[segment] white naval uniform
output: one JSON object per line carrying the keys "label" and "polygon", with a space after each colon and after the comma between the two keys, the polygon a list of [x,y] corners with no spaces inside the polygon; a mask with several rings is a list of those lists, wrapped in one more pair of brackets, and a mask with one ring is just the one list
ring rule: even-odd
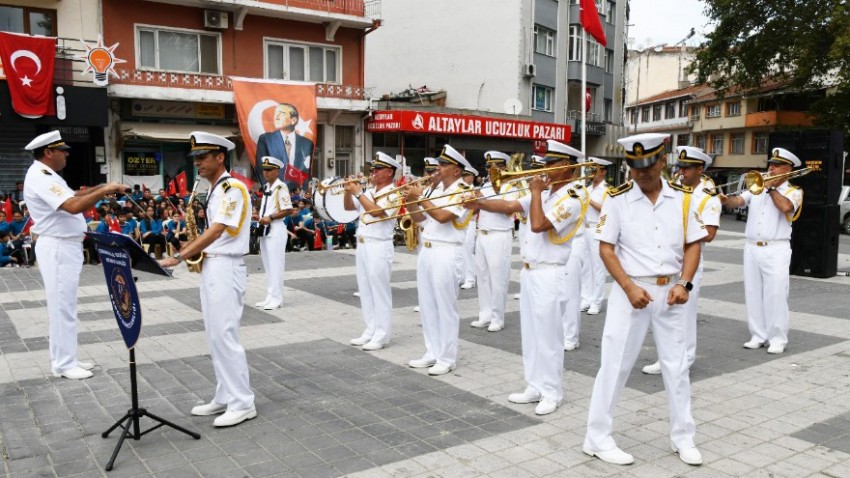
{"label": "white naval uniform", "polygon": [[[582,272],[589,269],[588,260],[588,252],[585,240],[584,225],[580,223],[571,242],[572,249],[567,266],[567,282],[566,293],[567,303],[562,318],[564,330],[564,343],[569,342],[573,344],[579,344],[581,321],[581,306],[583,290],[589,287],[582,284]],[[575,191],[582,203],[587,203],[585,209],[593,209],[589,205],[589,191],[580,181],[574,181],[567,184],[567,188]]]}
{"label": "white naval uniform", "polygon": [[[510,214],[497,213],[481,210],[478,217],[478,235],[475,247],[475,262],[477,279],[479,310],[478,321],[484,324],[493,324],[500,327],[504,327],[504,316],[510,280],[510,273],[514,220],[514,216]],[[492,196],[495,192],[489,182],[481,191],[483,197]],[[506,194],[493,199],[497,200],[514,200],[514,195]]]}
{"label": "white naval uniform", "polygon": [[37,159],[29,168],[24,181],[24,197],[33,222],[32,233],[39,235],[35,247],[39,270],[44,283],[49,322],[49,349],[52,373],[60,374],[77,366],[77,293],[83,260],[82,243],[87,227],[83,214],[71,214],[59,209],[64,202],[75,195],[61,176]]}
{"label": "white naval uniform", "polygon": [[[600,212],[588,204],[584,223],[588,233],[582,236],[586,245],[586,250],[589,258],[587,262],[589,267],[583,269],[582,278],[582,302],[596,308],[600,308],[603,300],[606,274],[606,269],[599,253],[599,242],[595,239],[593,234],[600,216]],[[591,200],[599,204],[604,204],[608,187],[607,183],[603,180],[597,185],[588,187]]]}
{"label": "white naval uniform", "polygon": [[[393,240],[394,227],[397,221],[391,220],[365,224],[361,215],[356,232],[358,242],[356,252],[357,285],[360,297],[362,315],[366,328],[360,337],[373,343],[386,344],[390,341],[391,335],[392,301],[391,268],[394,253]],[[390,183],[379,191],[370,188],[362,193],[374,202],[374,197],[392,189],[394,185]],[[390,207],[391,201],[398,202],[398,196],[394,194],[380,199],[376,203],[379,208]],[[359,199],[352,197],[357,211],[362,213],[363,207]],[[398,208],[386,209],[386,215],[394,215]]]}
{"label": "white naval uniform", "polygon": [[230,178],[226,172],[222,175],[229,178],[217,184],[208,194],[207,215],[210,224],[219,223],[227,226],[223,234],[204,250],[205,257],[200,279],[200,294],[204,323],[217,383],[213,402],[227,405],[228,412],[249,409],[254,403],[254,395],[250,388],[248,367],[245,352],[239,341],[238,331],[243,311],[243,298],[246,290],[247,274],[243,256],[248,252],[250,229],[250,203],[248,191],[240,181]]}
{"label": "white naval uniform", "polygon": [[[285,250],[288,238],[287,228],[282,219],[271,221],[268,234],[260,239],[260,247],[263,266],[266,273],[267,291],[264,302],[274,305],[283,303],[283,296],[285,272]],[[269,216],[292,208],[290,196],[287,186],[280,179],[276,179],[272,185],[266,184],[260,210],[261,216]]]}
{"label": "white naval uniform", "polygon": [[465,236],[463,244],[462,265],[462,273],[460,283],[470,283],[475,284],[476,280],[476,271],[474,254],[475,250],[477,226],[476,214],[474,212],[471,220],[465,230]]}
{"label": "white naval uniform", "polygon": [[[461,277],[462,248],[465,237],[465,226],[460,226],[471,212],[458,205],[442,208],[455,216],[451,221],[441,224],[425,212],[426,218],[420,240],[423,246],[417,261],[417,277],[419,305],[426,351],[422,358],[428,361],[435,361],[436,365],[451,366],[456,365],[459,328],[458,284]],[[435,189],[433,196],[455,192],[457,195],[432,199],[433,206],[442,206],[460,201],[460,196],[464,191],[460,185],[464,183],[460,178],[438,194],[439,188]]]}
{"label": "white naval uniform", "polygon": [[567,284],[567,264],[571,251],[571,239],[557,245],[551,238],[557,239],[572,232],[581,213],[581,205],[577,199],[570,196],[568,187],[562,187],[552,194],[547,190],[541,194],[543,212],[555,228],[551,231],[536,233],[530,230],[530,211],[532,196],[528,195],[519,200],[524,215],[529,218],[529,225],[521,243],[521,256],[524,264],[520,274],[520,312],[522,351],[524,368],[524,377],[527,385],[526,392],[561,403],[563,396],[562,378],[564,369],[563,330],[562,320],[567,302],[565,291]]}
{"label": "white naval uniform", "polygon": [[744,283],[749,330],[753,339],[762,342],[783,346],[787,344],[790,324],[788,304],[789,280],[789,270],[791,255],[790,241],[792,228],[790,220],[802,205],[803,193],[801,189],[791,185],[786,181],[777,188],[778,192],[791,201],[795,212],[789,215],[784,214],[776,208],[768,191],[758,195],[753,195],[749,192],[744,192],[741,196],[749,207],[745,233],[747,241],[744,250]]}
{"label": "white naval uniform", "polygon": [[[640,287],[647,291],[653,299],[644,309],[634,309],[624,291],[616,282],[610,294],[601,346],[601,365],[595,380],[589,411],[584,448],[593,451],[610,451],[617,446],[613,437],[613,420],[617,401],[640,351],[648,328],[652,328],[668,398],[671,443],[679,449],[694,448],[695,425],[691,413],[690,381],[686,354],[685,305],[667,305],[667,295],[681,275],[684,255],[684,244],[701,241],[707,234],[696,211],[698,205],[691,199],[685,211],[686,193],[671,187],[666,181],[662,181],[662,189],[653,205],[636,184],[630,182],[631,188],[606,198],[595,233],[595,239],[617,246],[616,254],[626,274]],[[658,286],[656,277],[669,276],[667,284]]]}

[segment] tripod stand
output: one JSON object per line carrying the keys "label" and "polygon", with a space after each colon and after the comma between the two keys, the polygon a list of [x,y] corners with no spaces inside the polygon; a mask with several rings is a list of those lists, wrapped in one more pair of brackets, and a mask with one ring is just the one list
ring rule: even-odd
{"label": "tripod stand", "polygon": [[[131,398],[132,408],[128,410],[126,414],[112,425],[109,429],[102,433],[102,438],[107,438],[110,433],[119,427],[123,430],[110,459],[105,468],[106,471],[111,471],[115,460],[123,444],[125,439],[129,437],[138,440],[144,435],[163,426],[167,426],[184,433],[196,439],[200,439],[201,435],[197,433],[190,431],[171,422],[161,418],[149,412],[143,408],[139,408],[136,374],[136,366],[134,349],[130,349],[130,362]],[[140,425],[139,420],[143,417],[147,417],[159,423],[144,432],[140,431]]]}

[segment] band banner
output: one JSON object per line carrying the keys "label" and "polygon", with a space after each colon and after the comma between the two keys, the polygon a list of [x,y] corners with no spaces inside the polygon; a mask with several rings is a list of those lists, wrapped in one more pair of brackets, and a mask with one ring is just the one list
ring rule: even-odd
{"label": "band banner", "polygon": [[[272,156],[282,161],[284,165],[280,172],[280,178],[292,190],[296,187],[303,187],[313,176],[312,172],[314,148],[316,141],[317,119],[317,108],[315,84],[299,82],[265,80],[231,77],[232,86],[239,124],[246,150],[252,163],[255,167],[263,156]],[[258,177],[262,176],[258,170]]]}
{"label": "band banner", "polygon": [[122,247],[112,247],[105,242],[95,241],[95,246],[99,255],[105,276],[113,311],[124,341],[128,349],[132,349],[135,345],[140,334],[141,326],[141,310],[138,294],[132,274],[130,253]]}

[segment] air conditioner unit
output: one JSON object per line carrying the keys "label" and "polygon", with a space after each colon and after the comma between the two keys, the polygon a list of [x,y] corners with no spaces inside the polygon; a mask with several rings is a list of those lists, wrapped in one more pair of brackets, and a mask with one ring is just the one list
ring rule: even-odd
{"label": "air conditioner unit", "polygon": [[223,11],[209,10],[204,10],[204,24],[205,28],[224,29],[228,29],[228,13]]}
{"label": "air conditioner unit", "polygon": [[533,64],[528,64],[524,65],[524,76],[527,77],[534,77],[536,74],[536,66]]}

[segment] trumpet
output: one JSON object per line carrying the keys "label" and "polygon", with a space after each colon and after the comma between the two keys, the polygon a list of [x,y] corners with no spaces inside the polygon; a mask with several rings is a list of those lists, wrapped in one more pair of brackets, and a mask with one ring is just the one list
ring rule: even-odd
{"label": "trumpet", "polygon": [[389,196],[402,190],[408,186],[414,185],[425,182],[431,179],[431,177],[424,176],[409,182],[405,183],[394,188],[390,190],[377,195],[372,198],[376,201],[388,196]]}
{"label": "trumpet", "polygon": [[[492,186],[495,192],[499,193],[502,185],[507,183],[526,179],[526,178],[554,171],[586,167],[595,172],[596,167],[583,163],[575,164],[523,171],[525,170],[503,172],[493,165],[489,170],[489,175]],[[586,179],[593,176],[591,174],[575,178],[570,178],[570,181]]]}
{"label": "trumpet", "polygon": [[[732,192],[726,194],[727,197],[736,196],[748,191],[754,195],[759,195],[763,193],[765,188],[764,183],[782,179],[783,180],[804,176],[812,172],[811,168],[807,167],[798,170],[776,175],[767,175],[754,170],[745,174],[744,179],[744,187]],[[704,188],[704,191],[709,194],[715,194],[723,192],[721,187],[739,183],[735,181],[715,186],[712,188]]]}
{"label": "trumpet", "polygon": [[334,178],[328,183],[321,182],[317,185],[316,189],[319,194],[323,194],[328,191],[333,191],[334,194],[340,194],[346,185],[353,183],[357,183],[364,187],[370,184],[369,178],[355,178],[339,181],[340,178]]}

